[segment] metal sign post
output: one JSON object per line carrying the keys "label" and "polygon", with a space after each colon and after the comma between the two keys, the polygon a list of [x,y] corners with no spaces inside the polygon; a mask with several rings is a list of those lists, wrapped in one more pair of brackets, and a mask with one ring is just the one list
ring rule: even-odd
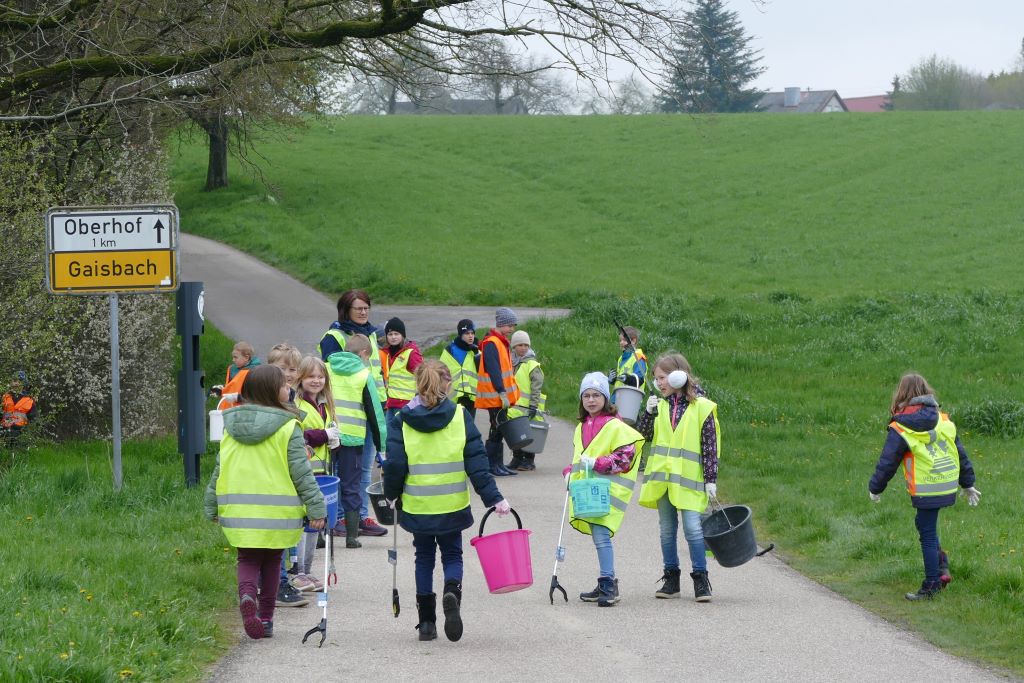
{"label": "metal sign post", "polygon": [[46,280],[49,291],[54,294],[108,294],[110,306],[111,401],[112,415],[114,489],[120,491],[122,484],[119,335],[118,301],[120,293],[156,293],[177,291],[179,282],[178,249],[178,209],[173,205],[154,205],[89,207],[55,207],[48,210],[46,216]]}

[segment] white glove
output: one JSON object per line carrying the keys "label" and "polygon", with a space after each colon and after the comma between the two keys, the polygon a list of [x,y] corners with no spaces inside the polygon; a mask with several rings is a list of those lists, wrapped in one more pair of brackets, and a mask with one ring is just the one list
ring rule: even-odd
{"label": "white glove", "polygon": [[334,426],[330,426],[325,429],[328,439],[336,440],[340,438],[340,431],[338,427]]}
{"label": "white glove", "polygon": [[705,491],[708,496],[712,498],[717,498],[717,484],[715,483],[705,482]]}
{"label": "white glove", "polygon": [[595,463],[595,459],[591,457],[585,456],[581,456],[579,460],[580,466],[586,469],[593,470]]}
{"label": "white glove", "polygon": [[511,406],[507,395],[505,392],[501,392],[499,395],[501,402],[502,408],[507,410]]}
{"label": "white glove", "polygon": [[653,415],[656,411],[660,398],[655,395],[651,395],[647,401],[646,408],[646,412]]}
{"label": "white glove", "polygon": [[509,514],[511,509],[510,505],[504,498],[495,505],[495,510],[499,516],[505,516]]}
{"label": "white glove", "polygon": [[383,462],[387,459],[386,456],[386,452],[382,451],[378,452],[379,460]]}
{"label": "white glove", "polygon": [[872,493],[869,490],[869,499],[874,503],[878,503],[882,500],[880,494],[876,494]]}
{"label": "white glove", "polygon": [[329,436],[327,443],[328,449],[331,450],[337,449],[341,445],[340,438],[330,438]]}
{"label": "white glove", "polygon": [[222,400],[229,402],[238,402],[239,393],[235,392],[225,393],[221,396]]}
{"label": "white glove", "polygon": [[968,506],[976,506],[979,504],[981,495],[980,491],[973,487],[969,487],[961,490],[961,495],[967,498]]}

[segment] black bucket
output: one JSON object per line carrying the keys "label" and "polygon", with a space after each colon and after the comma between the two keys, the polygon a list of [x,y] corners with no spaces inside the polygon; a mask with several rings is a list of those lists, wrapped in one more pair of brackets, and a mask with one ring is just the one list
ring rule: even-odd
{"label": "black bucket", "polygon": [[503,411],[498,416],[497,423],[500,431],[506,443],[510,449],[517,450],[529,445],[533,442],[530,425],[530,418],[526,415],[508,419],[507,412]]}
{"label": "black bucket", "polygon": [[395,520],[394,515],[394,511],[387,503],[383,493],[383,486],[382,482],[376,482],[368,486],[366,490],[369,496],[372,507],[376,515],[376,518],[379,523],[386,526],[394,524]]}
{"label": "black bucket", "polygon": [[742,565],[753,558],[758,553],[752,521],[752,512],[749,507],[742,505],[730,505],[719,508],[701,522],[706,546],[713,552],[715,558],[722,567],[734,567]]}

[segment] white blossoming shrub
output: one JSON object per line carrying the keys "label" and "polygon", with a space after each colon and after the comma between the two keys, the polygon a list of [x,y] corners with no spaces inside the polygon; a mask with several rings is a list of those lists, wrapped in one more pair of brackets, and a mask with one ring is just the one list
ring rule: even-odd
{"label": "white blossoming shrub", "polygon": [[[111,384],[109,304],[108,296],[49,295],[45,282],[45,212],[50,206],[124,204],[167,202],[170,198],[161,144],[151,139],[141,141],[113,140],[99,143],[104,170],[98,172],[96,162],[80,162],[75,165],[75,179],[57,179],[52,149],[61,148],[48,139],[31,138],[16,130],[0,126],[0,383],[5,391],[16,370],[25,370],[41,415],[32,430],[58,437],[108,437],[111,432]],[[129,437],[168,432],[174,421],[173,351],[176,346],[172,294],[122,294],[119,304],[122,434]]]}

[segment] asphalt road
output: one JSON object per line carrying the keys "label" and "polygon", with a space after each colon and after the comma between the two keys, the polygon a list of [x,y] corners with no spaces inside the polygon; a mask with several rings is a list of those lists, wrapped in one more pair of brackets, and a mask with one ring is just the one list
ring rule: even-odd
{"label": "asphalt road", "polygon": [[[941,652],[918,637],[884,621],[788,568],[773,552],[731,570],[709,563],[713,600],[703,604],[693,602],[690,581],[684,572],[683,599],[659,600],[654,597],[661,571],[657,512],[632,504],[613,543],[622,601],[611,609],[580,602],[576,596],[596,583],[597,562],[591,539],[565,526],[566,560],[559,570],[559,581],[569,592],[570,602],[549,603],[548,592],[565,490],[560,471],[571,459],[572,424],[555,420],[536,472],[498,479],[499,486],[530,531],[534,584],[528,589],[504,595],[489,595],[471,539],[476,529],[464,533],[464,637],[459,643],[417,641],[412,536],[398,529],[398,583],[403,609],[397,620],[391,613],[391,570],[386,554],[393,537],[362,538],[362,549],[345,550],[343,541],[335,549],[339,586],[329,594],[328,637],[323,647],[301,643],[302,633],[318,624],[322,611],[315,606],[277,609],[273,639],[249,641],[238,624],[239,643],[209,672],[208,681],[292,680],[304,682],[364,680],[533,681],[806,681],[1006,681],[1005,676]],[[205,281],[208,318],[230,336],[252,342],[262,351],[283,338],[310,350],[334,315],[333,302],[288,277],[212,241],[182,236],[182,279]],[[413,338],[427,340],[451,334],[458,318],[493,315],[491,309],[387,307],[374,307],[372,320],[379,324],[395,313],[404,319]],[[729,498],[728,454],[721,468],[720,495]],[[486,533],[513,528],[510,521],[490,516]],[[478,522],[484,510],[474,494],[473,505]],[[323,552],[318,550],[315,574],[322,574]],[[685,541],[680,537],[680,555],[686,565]]]}

